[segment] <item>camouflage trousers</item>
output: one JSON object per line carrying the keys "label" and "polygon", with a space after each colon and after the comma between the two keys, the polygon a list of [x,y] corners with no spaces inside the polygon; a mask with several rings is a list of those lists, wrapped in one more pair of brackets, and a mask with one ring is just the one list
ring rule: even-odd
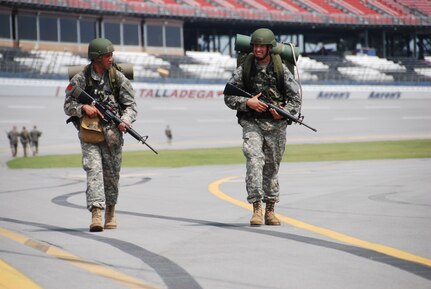
{"label": "camouflage trousers", "polygon": [[27,157],[28,151],[28,143],[22,143],[23,149],[24,157]]}
{"label": "camouflage trousers", "polygon": [[250,204],[260,200],[264,202],[271,200],[278,202],[279,198],[279,190],[278,173],[281,160],[285,150],[286,140],[286,133],[287,121],[281,120],[253,119],[255,120],[241,120],[240,123],[243,129],[243,153],[246,158],[246,178],[245,178],[247,194],[248,194],[247,200]]}
{"label": "camouflage trousers", "polygon": [[10,143],[11,152],[13,157],[16,157],[17,155],[18,147],[18,143]]}
{"label": "camouflage trousers", "polygon": [[82,156],[82,164],[87,176],[87,188],[86,190],[87,208],[91,211],[92,206],[104,209],[108,205],[113,205],[117,203],[119,188],[119,181],[122,157],[122,146],[108,146],[107,142],[105,141],[99,144],[92,144],[81,142]]}

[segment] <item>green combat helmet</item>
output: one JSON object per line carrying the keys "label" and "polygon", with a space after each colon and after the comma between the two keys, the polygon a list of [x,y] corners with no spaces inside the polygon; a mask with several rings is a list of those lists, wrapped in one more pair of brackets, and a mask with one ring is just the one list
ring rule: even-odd
{"label": "green combat helmet", "polygon": [[250,45],[256,44],[261,45],[270,45],[273,47],[277,46],[276,45],[275,36],[273,32],[269,29],[265,28],[261,28],[254,31],[251,37]]}
{"label": "green combat helmet", "polygon": [[114,48],[112,42],[107,39],[103,38],[95,38],[89,43],[88,52],[88,59],[93,60],[99,56],[102,55],[109,53],[114,52]]}

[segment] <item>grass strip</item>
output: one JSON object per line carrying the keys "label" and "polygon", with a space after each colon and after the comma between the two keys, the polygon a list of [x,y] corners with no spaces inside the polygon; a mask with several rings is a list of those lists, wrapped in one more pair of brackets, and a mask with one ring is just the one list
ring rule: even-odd
{"label": "grass strip", "polygon": [[[346,160],[402,159],[407,158],[431,158],[431,140],[427,139],[425,140],[413,140],[391,141],[339,143],[319,144],[291,144],[287,145],[283,160],[285,162],[308,162]],[[159,156],[150,151],[128,151],[123,153],[123,167],[178,167],[208,165],[239,164],[244,163],[245,159],[243,155],[240,147],[229,147],[225,148],[213,148],[178,150],[167,150],[159,151]],[[8,167],[13,169],[34,168],[64,168],[81,167],[81,154],[68,154],[66,155],[52,155],[22,158],[16,158],[7,162]]]}

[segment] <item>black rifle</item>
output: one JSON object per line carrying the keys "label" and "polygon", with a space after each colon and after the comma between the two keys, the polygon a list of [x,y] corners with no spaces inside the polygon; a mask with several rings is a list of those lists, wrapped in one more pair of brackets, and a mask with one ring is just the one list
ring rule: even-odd
{"label": "black rifle", "polygon": [[98,101],[91,96],[85,91],[79,87],[77,86],[71,88],[71,94],[78,99],[79,103],[85,104],[94,105],[99,111],[103,116],[103,121],[107,123],[113,121],[117,126],[121,123],[125,123],[126,131],[131,135],[137,140],[145,145],[149,148],[155,153],[158,154],[158,152],[151,147],[146,141],[148,138],[148,136],[142,136],[128,125],[115,114],[110,107]]}
{"label": "black rifle", "polygon": [[[315,132],[317,132],[317,130],[311,127],[304,123],[303,122],[303,117],[298,118],[292,115],[287,111],[273,104],[269,101],[267,99],[264,95],[261,95],[258,99],[262,102],[266,104],[269,108],[272,108],[278,112],[278,114],[291,121],[297,123],[306,127],[314,131]],[[242,96],[250,98],[254,98],[252,97],[254,96],[240,88],[229,83],[226,84],[223,94],[228,95],[235,95]]]}

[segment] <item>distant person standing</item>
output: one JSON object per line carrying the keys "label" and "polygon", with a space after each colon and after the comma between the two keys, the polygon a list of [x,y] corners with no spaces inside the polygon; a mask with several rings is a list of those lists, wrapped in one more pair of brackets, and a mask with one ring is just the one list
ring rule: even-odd
{"label": "distant person standing", "polygon": [[7,134],[10,144],[11,151],[12,155],[12,157],[16,157],[17,153],[18,145],[18,139],[20,135],[20,134],[17,130],[16,126],[13,126],[12,130],[7,133],[9,134]]}
{"label": "distant person standing", "polygon": [[37,155],[38,153],[38,141],[42,134],[42,132],[38,130],[37,129],[36,124],[30,132],[31,145],[33,152],[33,156]]}
{"label": "distant person standing", "polygon": [[168,125],[165,130],[165,136],[166,134],[168,144],[171,144],[172,142],[172,132],[169,126],[170,125]]}
{"label": "distant person standing", "polygon": [[24,125],[20,134],[20,141],[23,147],[24,155],[24,157],[27,157],[27,149],[30,142],[30,134],[28,130],[27,130],[25,126]]}

